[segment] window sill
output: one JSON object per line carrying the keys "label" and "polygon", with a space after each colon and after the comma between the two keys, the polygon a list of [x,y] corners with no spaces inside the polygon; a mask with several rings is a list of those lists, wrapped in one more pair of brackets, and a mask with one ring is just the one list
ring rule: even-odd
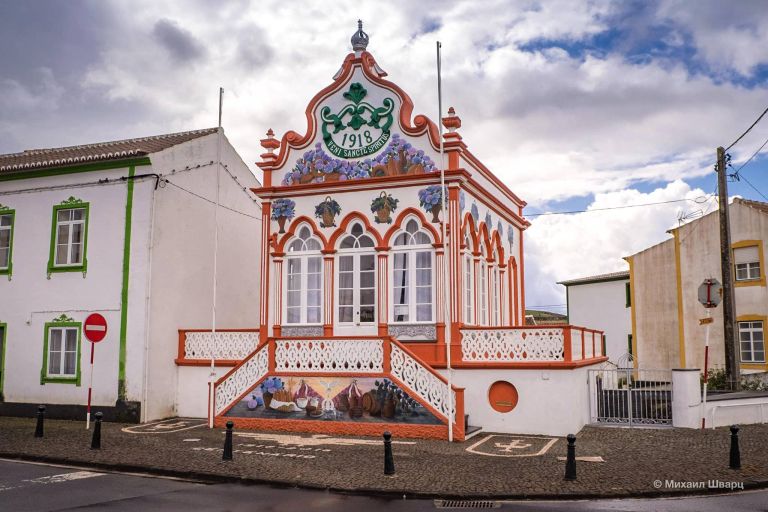
{"label": "window sill", "polygon": [[63,376],[59,377],[55,377],[41,376],[40,381],[41,385],[52,383],[53,384],[73,384],[79,387],[80,385],[80,376],[67,377]]}
{"label": "window sill", "polygon": [[759,279],[745,280],[734,280],[734,287],[740,287],[757,286],[766,287],[766,279],[763,277]]}
{"label": "window sill", "polygon": [[47,272],[49,279],[52,273],[66,273],[73,272],[82,273],[84,278],[87,271],[87,262],[81,265],[65,266],[53,266],[49,264]]}

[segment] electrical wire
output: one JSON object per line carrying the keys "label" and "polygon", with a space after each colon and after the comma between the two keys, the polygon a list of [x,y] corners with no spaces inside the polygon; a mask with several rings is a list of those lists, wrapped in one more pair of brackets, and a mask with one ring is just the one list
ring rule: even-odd
{"label": "electrical wire", "polygon": [[754,157],[757,156],[768,143],[768,139],[766,139],[766,141],[751,155],[749,159],[742,164],[735,172],[735,174],[738,174],[740,170],[744,168],[747,164],[749,164]]}
{"label": "electrical wire", "polygon": [[[207,202],[211,204],[216,204],[215,201],[209,199],[172,182],[166,178],[163,178],[162,182],[169,184],[178,189],[189,194]],[[220,207],[238,214],[257,220],[261,220],[261,217],[252,215],[235,209],[221,204],[219,204],[219,208]]]}
{"label": "electrical wire", "polygon": [[743,137],[749,133],[760,120],[764,117],[767,112],[768,114],[768,108],[766,108],[753,124],[740,136],[730,145],[726,148],[725,147],[725,151],[727,151],[739,142]]}
{"label": "electrical wire", "polygon": [[[602,211],[640,207],[660,205],[688,201],[692,201],[702,205],[707,200],[705,196],[701,196],[694,199],[686,198],[664,201],[631,205],[626,205],[611,207],[598,208],[583,210],[579,210],[556,212],[544,212],[540,213],[524,214],[525,217],[532,217],[554,215],[565,215],[581,213],[586,213]],[[704,201],[700,201],[703,197]]]}
{"label": "electrical wire", "polygon": [[[747,178],[742,175],[738,175],[739,179],[744,181],[754,190],[761,196],[768,201],[768,197],[755,187]],[[738,174],[738,170],[737,173]]]}

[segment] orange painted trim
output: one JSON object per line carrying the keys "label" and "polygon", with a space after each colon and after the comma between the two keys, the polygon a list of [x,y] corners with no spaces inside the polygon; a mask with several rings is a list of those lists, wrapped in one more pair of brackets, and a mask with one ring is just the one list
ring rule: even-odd
{"label": "orange painted trim", "polygon": [[573,360],[572,351],[572,347],[571,328],[564,328],[564,362],[570,362]]}
{"label": "orange painted trim", "polygon": [[[254,430],[270,430],[282,432],[297,432],[361,436],[375,436],[380,438],[386,430],[397,438],[436,439],[443,440],[448,438],[448,429],[446,425],[421,425],[398,423],[370,423],[330,421],[268,419],[254,418],[244,418],[217,416],[214,421],[214,426],[223,429],[228,421],[233,421],[235,429]],[[461,438],[454,436],[457,441],[464,441],[463,432]]]}
{"label": "orange painted trim", "polygon": [[520,305],[519,309],[521,312],[521,323],[524,323],[526,306],[525,305],[526,301],[525,292],[525,277],[524,247],[523,243],[524,235],[523,237],[524,231],[520,229],[519,236],[519,251],[520,263],[519,272],[520,294]]}
{"label": "orange painted trim", "polygon": [[327,325],[323,325],[323,333],[325,337],[333,337],[333,325],[329,325],[325,324]]}
{"label": "orange painted trim", "polygon": [[468,211],[464,216],[461,229],[461,249],[465,249],[466,245],[464,241],[467,234],[470,236],[472,243],[470,250],[473,254],[479,251],[479,240],[474,219]]}
{"label": "orange painted trim", "polygon": [[568,362],[566,361],[540,362],[480,362],[476,363],[472,362],[464,362],[452,364],[453,369],[538,369],[561,370],[569,370],[585,366],[602,363],[609,359],[604,356]]}
{"label": "orange painted trim", "polygon": [[[210,366],[210,360],[190,359],[183,359],[175,358],[174,361],[177,366]],[[215,360],[215,366],[222,367],[230,367],[235,366],[240,363],[240,360]]]}
{"label": "orange painted trim", "polygon": [[426,229],[431,235],[435,245],[442,247],[441,238],[440,234],[428,220],[422,211],[414,207],[408,207],[403,210],[396,218],[393,224],[386,232],[383,238],[383,244],[387,246],[391,246],[392,238],[396,232],[400,231],[407,216],[415,216],[418,218],[422,228]]}
{"label": "orange painted trim", "polygon": [[373,227],[367,216],[358,211],[354,211],[347,214],[339,224],[338,228],[333,233],[328,240],[326,247],[327,250],[335,249],[336,242],[342,235],[346,234],[347,227],[355,220],[360,221],[365,227],[366,233],[374,237],[377,246],[384,246],[381,236],[378,232],[378,230]]}
{"label": "orange painted trim", "polygon": [[284,253],[285,249],[285,244],[294,237],[296,232],[301,224],[306,223],[312,232],[320,241],[323,247],[328,248],[328,242],[327,240],[318,227],[314,220],[306,216],[299,216],[291,221],[289,227],[276,244],[275,251],[277,253]]}

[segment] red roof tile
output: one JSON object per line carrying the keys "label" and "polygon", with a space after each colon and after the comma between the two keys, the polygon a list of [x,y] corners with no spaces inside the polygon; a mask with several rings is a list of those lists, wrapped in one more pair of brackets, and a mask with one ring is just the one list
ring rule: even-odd
{"label": "red roof tile", "polygon": [[26,150],[20,153],[4,154],[0,155],[0,174],[8,174],[33,170],[74,165],[85,163],[118,160],[143,156],[164,150],[176,145],[217,132],[218,128],[207,129],[167,134],[138,138],[82,145],[58,148]]}

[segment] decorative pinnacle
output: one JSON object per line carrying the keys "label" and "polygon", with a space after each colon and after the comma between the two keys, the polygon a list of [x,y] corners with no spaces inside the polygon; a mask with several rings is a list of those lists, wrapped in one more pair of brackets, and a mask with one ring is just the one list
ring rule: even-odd
{"label": "decorative pinnacle", "polygon": [[362,26],[362,20],[358,20],[358,29],[351,38],[352,47],[355,52],[361,52],[366,50],[369,40],[369,36],[363,31]]}

